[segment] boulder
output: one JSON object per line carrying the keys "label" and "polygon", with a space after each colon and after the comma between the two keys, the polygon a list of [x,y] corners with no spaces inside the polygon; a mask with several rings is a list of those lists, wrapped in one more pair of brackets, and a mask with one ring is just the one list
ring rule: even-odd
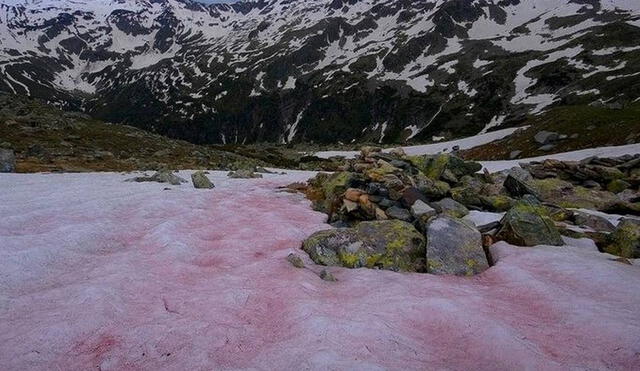
{"label": "boulder", "polygon": [[640,220],[630,219],[623,219],[614,232],[610,235],[606,245],[602,251],[625,258],[632,259],[636,259],[640,258]]}
{"label": "boulder", "polygon": [[425,237],[417,231],[413,225],[399,220],[381,221],[361,222],[355,227],[329,230],[316,233],[304,241],[302,249],[310,255],[312,260],[318,264],[330,266],[341,266],[351,268],[358,268],[362,267],[401,271],[423,272],[425,268]]}
{"label": "boulder", "polygon": [[511,196],[516,197],[521,197],[526,194],[530,194],[538,197],[536,192],[534,188],[531,184],[533,178],[530,173],[526,170],[519,167],[514,167],[509,170],[507,177],[504,182],[504,186],[507,191]]}
{"label": "boulder", "polygon": [[552,219],[548,215],[543,206],[527,200],[524,200],[519,202],[508,211],[501,221],[501,227],[496,236],[499,240],[503,240],[511,244],[521,246],[551,245],[556,246],[560,246],[564,244],[560,234]]}
{"label": "boulder", "polygon": [[457,218],[461,218],[469,214],[469,210],[465,206],[458,202],[450,198],[446,198],[431,204],[437,212],[451,217]]}
{"label": "boulder", "polygon": [[215,187],[214,185],[209,179],[203,171],[197,171],[191,175],[192,181],[193,184],[196,189],[211,189]]}
{"label": "boulder", "polygon": [[573,211],[573,220],[576,225],[590,228],[596,231],[605,232],[612,232],[617,228],[610,221],[603,217],[580,211]]}
{"label": "boulder", "polygon": [[0,148],[0,173],[10,173],[16,171],[16,160],[14,152],[12,150],[4,149]]}
{"label": "boulder", "polygon": [[461,220],[445,216],[441,216],[431,221],[426,228],[427,244],[426,256],[427,264],[427,272],[434,274],[448,274],[469,276],[480,273],[489,268],[489,264],[483,248],[481,233],[474,227]]}

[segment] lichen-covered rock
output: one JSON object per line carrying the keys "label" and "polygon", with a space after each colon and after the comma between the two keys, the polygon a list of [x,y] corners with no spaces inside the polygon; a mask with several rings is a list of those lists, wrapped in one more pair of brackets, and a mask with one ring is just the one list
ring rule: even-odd
{"label": "lichen-covered rock", "polygon": [[568,182],[555,178],[549,178],[540,180],[536,179],[531,182],[540,200],[566,208],[581,208],[597,210],[607,210],[620,202],[616,195],[610,192],[584,188],[580,186],[575,186]]}
{"label": "lichen-covered rock", "polygon": [[341,266],[351,268],[367,267],[398,271],[424,272],[425,268],[425,237],[417,231],[413,225],[399,220],[390,220],[388,221],[380,221],[362,222],[353,228],[343,228],[317,232],[303,242],[303,248],[316,263],[329,266]]}
{"label": "lichen-covered rock", "polygon": [[446,198],[439,201],[433,203],[433,206],[437,212],[451,217],[457,218],[461,218],[469,214],[469,210],[462,204],[450,198]]}
{"label": "lichen-covered rock", "polygon": [[543,206],[532,202],[523,200],[519,202],[508,211],[501,221],[501,227],[496,236],[499,239],[518,246],[526,246],[547,245],[560,246],[564,244],[559,231]]}
{"label": "lichen-covered rock", "polygon": [[214,185],[209,179],[203,171],[197,171],[191,175],[192,181],[193,184],[196,189],[211,189],[215,187]]}
{"label": "lichen-covered rock", "polygon": [[448,274],[468,276],[480,273],[490,267],[482,245],[482,237],[480,232],[474,227],[461,220],[445,216],[441,216],[431,221],[426,228],[427,244],[427,272],[434,274]]}
{"label": "lichen-covered rock", "polygon": [[616,179],[607,184],[607,190],[613,193],[617,194],[622,192],[626,190],[631,187],[630,183],[624,180],[620,179]]}
{"label": "lichen-covered rock", "polygon": [[414,176],[413,180],[415,183],[418,190],[430,199],[440,199],[446,197],[449,193],[451,189],[450,185],[446,182],[437,180],[433,180],[421,174]]}
{"label": "lichen-covered rock", "polygon": [[16,171],[16,160],[14,152],[12,150],[4,149],[0,148],[0,173],[10,173]]}
{"label": "lichen-covered rock", "polygon": [[636,259],[640,258],[640,221],[633,219],[623,219],[613,233],[609,236],[609,240],[607,244],[603,249],[605,252],[625,258],[632,259]]}
{"label": "lichen-covered rock", "polygon": [[474,174],[482,169],[482,165],[476,162],[463,160],[458,157],[448,154],[439,154],[437,155],[413,156],[408,157],[408,160],[426,176],[433,180],[439,180],[447,169],[449,170],[451,175],[458,178],[467,175]]}
{"label": "lichen-covered rock", "polygon": [[346,191],[351,188],[357,181],[358,177],[355,173],[347,172],[339,172],[331,174],[321,173],[309,182],[311,190],[308,193],[308,195],[314,203],[314,207],[318,210],[327,213],[332,218],[334,213],[342,206],[342,198]]}

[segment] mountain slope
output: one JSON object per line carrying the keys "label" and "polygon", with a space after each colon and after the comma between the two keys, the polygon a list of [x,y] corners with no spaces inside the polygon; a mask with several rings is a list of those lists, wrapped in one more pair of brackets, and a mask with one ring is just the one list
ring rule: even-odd
{"label": "mountain slope", "polygon": [[126,123],[195,142],[226,143],[315,141],[328,142],[363,140],[379,142],[418,141],[473,134],[500,126],[518,124],[526,114],[538,114],[553,105],[604,102],[627,103],[640,98],[640,3],[632,0],[479,0],[400,0],[379,1],[359,0],[256,0],[232,4],[204,5],[186,0],[1,0],[0,5],[0,90],[44,98],[63,107],[78,108],[106,120]]}

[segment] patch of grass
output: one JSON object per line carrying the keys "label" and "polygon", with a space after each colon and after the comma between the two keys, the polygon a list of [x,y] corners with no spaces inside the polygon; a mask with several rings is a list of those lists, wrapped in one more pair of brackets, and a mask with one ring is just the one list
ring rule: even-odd
{"label": "patch of grass", "polygon": [[[481,160],[505,160],[509,159],[511,152],[517,150],[522,152],[518,158],[532,157],[596,147],[622,145],[640,142],[640,101],[628,105],[622,109],[614,109],[584,105],[565,106],[555,108],[541,115],[529,117],[523,124],[531,127],[518,131],[503,139],[460,152],[465,159]],[[534,140],[534,136],[541,131],[549,131],[567,135],[567,139],[558,141],[552,151],[544,151],[540,150],[541,145]]]}

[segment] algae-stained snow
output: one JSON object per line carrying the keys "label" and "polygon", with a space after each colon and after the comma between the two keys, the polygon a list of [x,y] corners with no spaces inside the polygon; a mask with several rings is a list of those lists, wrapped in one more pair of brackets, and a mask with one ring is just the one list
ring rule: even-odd
{"label": "algae-stained snow", "polygon": [[228,180],[220,173],[209,174],[217,187],[212,190],[195,190],[189,183],[178,187],[154,183],[123,183],[131,174],[0,174],[0,361],[3,369],[201,370],[218,369],[448,369],[455,370],[540,369],[640,369],[640,289],[640,267],[609,261],[609,256],[579,247],[516,248],[502,243],[493,247],[498,264],[475,278],[448,277],[369,270],[330,269],[339,282],[324,282],[316,275],[320,270],[301,252],[309,269],[294,269],[285,259],[310,233],[327,228],[324,215],[313,211],[301,195],[275,192],[277,186],[308,178],[308,173],[294,173],[284,176],[271,175],[261,180]]}

